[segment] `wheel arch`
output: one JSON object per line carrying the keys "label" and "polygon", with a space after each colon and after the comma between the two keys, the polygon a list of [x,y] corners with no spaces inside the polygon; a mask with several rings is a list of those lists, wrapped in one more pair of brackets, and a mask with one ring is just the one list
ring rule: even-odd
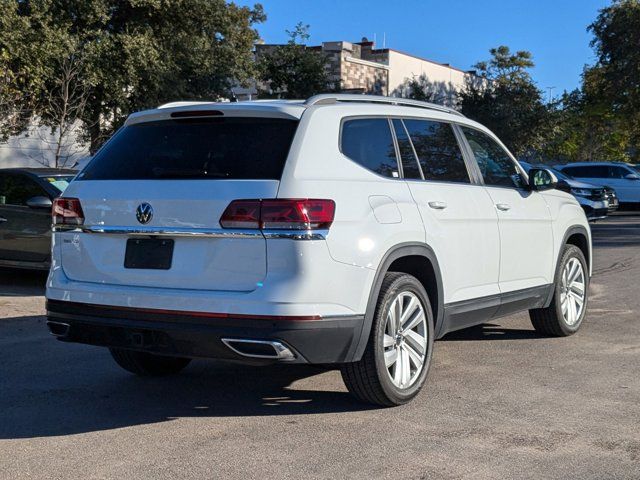
{"label": "wheel arch", "polygon": [[[559,247],[556,261],[554,265],[554,284],[556,281],[557,270],[564,250],[564,245],[573,245],[579,248],[582,252],[586,259],[589,272],[589,276],[591,276],[592,266],[592,251],[590,239],[591,237],[587,229],[581,225],[574,225],[567,229],[563,237],[562,242]],[[549,295],[545,301],[544,308],[548,307],[551,303],[556,288],[550,290]]]}
{"label": "wheel arch", "polygon": [[441,272],[435,252],[427,244],[417,243],[403,243],[392,248],[385,254],[376,272],[367,303],[363,327],[353,357],[353,361],[358,361],[362,356],[366,348],[371,330],[379,293],[385,274],[392,271],[408,273],[416,277],[423,285],[429,297],[434,316],[435,330],[437,332],[442,322],[444,307],[444,296]]}
{"label": "wheel arch", "polygon": [[563,238],[563,239],[556,263],[556,268],[562,254],[563,246],[569,244],[578,247],[584,255],[589,269],[589,275],[591,275],[592,267],[592,251],[589,233],[585,227],[580,225],[576,225],[567,229]]}

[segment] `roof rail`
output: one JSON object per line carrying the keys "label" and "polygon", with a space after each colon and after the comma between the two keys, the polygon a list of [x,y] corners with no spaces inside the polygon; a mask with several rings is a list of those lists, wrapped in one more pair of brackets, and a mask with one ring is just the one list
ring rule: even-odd
{"label": "roof rail", "polygon": [[340,102],[378,103],[428,109],[444,112],[461,116],[465,116],[455,109],[432,103],[409,99],[402,98],[371,95],[349,94],[318,94],[307,99],[304,104],[305,106],[333,104]]}

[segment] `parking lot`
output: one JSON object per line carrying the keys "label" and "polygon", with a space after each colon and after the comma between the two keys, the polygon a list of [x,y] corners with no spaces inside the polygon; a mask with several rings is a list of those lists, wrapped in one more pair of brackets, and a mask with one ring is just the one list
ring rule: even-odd
{"label": "parking lot", "polygon": [[640,216],[618,215],[593,226],[595,262],[588,315],[579,334],[568,338],[541,338],[535,334],[526,314],[511,316],[487,325],[453,333],[436,343],[430,377],[424,391],[409,405],[391,409],[373,409],[355,402],[347,393],[338,372],[306,367],[271,367],[255,368],[204,361],[194,362],[181,376],[157,379],[137,378],[119,369],[104,349],[54,341],[44,325],[43,275],[9,270],[0,271],[0,478],[365,478],[640,478]]}

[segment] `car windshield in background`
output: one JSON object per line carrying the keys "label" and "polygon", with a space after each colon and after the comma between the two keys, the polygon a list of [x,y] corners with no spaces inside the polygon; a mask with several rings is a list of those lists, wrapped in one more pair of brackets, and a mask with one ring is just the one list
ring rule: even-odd
{"label": "car windshield in background", "polygon": [[93,159],[78,178],[84,180],[184,179],[280,179],[286,159],[298,122],[294,120],[270,118],[218,118],[166,120],[131,125],[118,132]]}
{"label": "car windshield in background", "polygon": [[58,190],[60,191],[60,193],[64,192],[69,184],[75,177],[74,175],[67,175],[63,176],[58,175],[54,176],[45,176],[41,177]]}
{"label": "car windshield in background", "polygon": [[574,180],[572,179],[574,178],[569,175],[554,168],[553,168],[551,169],[550,169],[556,176],[559,180]]}

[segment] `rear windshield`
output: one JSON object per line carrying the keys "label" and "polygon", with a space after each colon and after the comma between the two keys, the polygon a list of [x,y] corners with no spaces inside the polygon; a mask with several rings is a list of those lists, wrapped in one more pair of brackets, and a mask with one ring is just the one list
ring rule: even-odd
{"label": "rear windshield", "polygon": [[264,118],[235,118],[224,118],[167,120],[130,125],[121,130],[102,148],[78,178],[85,180],[184,179],[280,179],[297,124],[295,120]]}

